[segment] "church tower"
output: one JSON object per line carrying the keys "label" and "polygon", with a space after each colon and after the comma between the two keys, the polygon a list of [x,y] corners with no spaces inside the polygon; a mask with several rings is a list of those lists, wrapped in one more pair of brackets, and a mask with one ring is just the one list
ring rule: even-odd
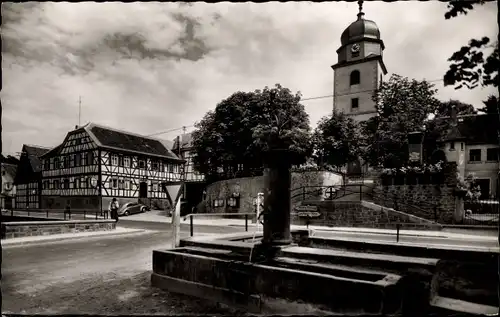
{"label": "church tower", "polygon": [[384,44],[380,37],[380,32],[374,21],[364,19],[364,14],[362,11],[362,5],[363,1],[358,1],[359,7],[358,19],[350,25],[341,35],[341,47],[337,50],[338,58],[337,64],[331,66],[334,71],[334,109],[341,111],[351,116],[358,121],[366,120],[376,115],[375,103],[371,100],[374,92],[379,86],[382,81],[383,75],[388,74],[383,61],[383,56]]}

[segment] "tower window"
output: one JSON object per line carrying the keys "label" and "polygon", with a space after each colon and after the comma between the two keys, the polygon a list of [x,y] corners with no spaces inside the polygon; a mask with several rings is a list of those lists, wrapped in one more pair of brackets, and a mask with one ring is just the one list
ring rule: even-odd
{"label": "tower window", "polygon": [[358,110],[359,106],[359,98],[355,98],[351,99],[351,110]]}
{"label": "tower window", "polygon": [[360,84],[360,72],[357,70],[355,70],[351,72],[350,77],[350,86]]}

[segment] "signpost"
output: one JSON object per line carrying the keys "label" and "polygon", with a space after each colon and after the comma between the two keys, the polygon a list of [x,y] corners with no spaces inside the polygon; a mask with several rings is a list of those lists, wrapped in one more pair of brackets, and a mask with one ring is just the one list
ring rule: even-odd
{"label": "signpost", "polygon": [[313,205],[302,205],[300,206],[296,206],[295,209],[297,212],[298,217],[315,218],[319,217],[321,215],[318,211],[318,207]]}

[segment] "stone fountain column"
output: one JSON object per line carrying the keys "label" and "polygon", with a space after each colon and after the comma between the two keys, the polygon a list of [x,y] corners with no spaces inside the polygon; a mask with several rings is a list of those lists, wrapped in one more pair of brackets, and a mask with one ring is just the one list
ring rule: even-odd
{"label": "stone fountain column", "polygon": [[291,177],[290,169],[291,165],[288,151],[284,150],[274,150],[266,156],[264,177],[265,181],[264,200],[264,229],[262,242],[262,246],[269,246],[271,247],[291,244],[290,219],[290,199]]}

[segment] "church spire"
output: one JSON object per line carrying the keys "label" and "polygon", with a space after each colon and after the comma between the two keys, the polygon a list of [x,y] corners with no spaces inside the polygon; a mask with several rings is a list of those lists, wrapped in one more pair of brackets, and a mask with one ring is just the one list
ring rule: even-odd
{"label": "church spire", "polygon": [[359,20],[363,19],[364,13],[363,14],[362,9],[363,1],[358,1],[359,11],[358,15],[357,13],[358,19]]}

